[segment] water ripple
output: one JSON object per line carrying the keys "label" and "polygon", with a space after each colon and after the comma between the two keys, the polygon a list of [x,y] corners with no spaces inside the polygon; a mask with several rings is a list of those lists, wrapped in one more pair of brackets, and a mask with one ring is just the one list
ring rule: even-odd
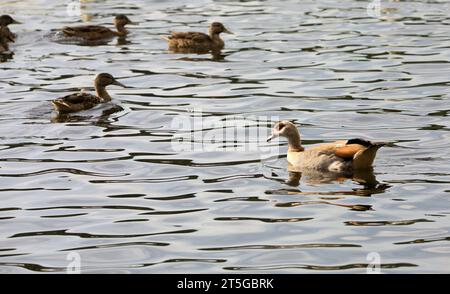
{"label": "water ripple", "polygon": [[[66,17],[66,3],[47,0],[3,0],[0,12],[15,15],[24,24],[11,27],[19,37],[10,47],[14,54],[0,55],[0,273],[66,272],[68,253],[78,252],[82,259],[82,273],[197,273],[250,272],[366,272],[368,252],[379,253],[382,273],[449,273],[448,255],[450,159],[449,151],[450,48],[448,2],[382,1],[379,17],[367,15],[367,1],[215,1],[193,0],[189,2],[137,0],[84,1],[80,16]],[[290,120],[300,127],[304,146],[354,137],[392,142],[378,151],[373,173],[356,173],[351,176],[301,174],[290,171],[286,159],[287,142],[283,139],[267,144],[265,138],[275,120]],[[170,53],[160,36],[172,31],[205,31],[212,20],[223,22],[235,35],[224,35],[225,49],[217,54]],[[93,79],[98,72],[109,72],[128,87],[107,87],[113,101],[90,110],[66,116],[57,116],[49,101],[80,90],[94,92]],[[103,44],[80,44],[78,40],[61,41],[55,30],[78,22],[110,25],[114,14],[127,14],[140,25],[130,27],[127,39],[114,39]],[[231,119],[244,124],[240,129],[227,125]],[[191,122],[181,128],[175,121]],[[232,138],[220,136],[234,132]]]}

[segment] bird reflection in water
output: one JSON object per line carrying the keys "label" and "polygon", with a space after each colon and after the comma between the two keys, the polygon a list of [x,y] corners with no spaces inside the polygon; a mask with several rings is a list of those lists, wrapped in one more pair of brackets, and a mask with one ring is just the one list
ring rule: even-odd
{"label": "bird reflection in water", "polygon": [[289,164],[288,168],[289,176],[285,183],[291,186],[298,186],[300,183],[300,179],[303,177],[306,183],[311,184],[323,184],[335,182],[343,182],[347,180],[352,180],[357,183],[361,185],[366,189],[372,189],[376,188],[380,183],[377,181],[372,168],[361,170],[357,170],[346,172],[327,172],[315,170],[300,170]]}
{"label": "bird reflection in water", "polygon": [[[51,117],[51,122],[56,123],[72,122],[76,122],[85,121],[94,117],[93,115],[80,115],[79,113],[75,114],[71,114],[69,113],[67,114],[58,114],[55,116]],[[111,105],[113,106],[107,108],[102,111],[100,115],[96,118],[97,123],[101,123],[108,119],[112,114],[124,111],[123,107],[119,105]]]}
{"label": "bird reflection in water", "polygon": [[178,54],[195,54],[200,55],[211,54],[211,58],[201,57],[185,57],[179,58],[176,60],[187,61],[224,61],[226,56],[225,54],[222,54],[221,50],[209,50],[189,49],[184,48],[182,49],[172,49],[168,52]]}
{"label": "bird reflection in water", "polygon": [[342,207],[357,211],[363,211],[372,210],[372,205],[356,204],[343,204],[332,202],[338,200],[345,198],[342,196],[358,196],[369,197],[375,194],[382,193],[391,186],[378,182],[374,174],[372,169],[360,170],[356,170],[352,172],[344,173],[325,172],[314,170],[301,170],[296,169],[291,165],[288,166],[288,178],[282,182],[292,187],[299,187],[301,180],[305,183],[311,185],[315,185],[337,183],[342,183],[349,180],[358,183],[359,187],[346,190],[322,191],[307,191],[303,192],[298,189],[287,189],[267,190],[266,194],[278,195],[307,196],[320,196],[319,200],[308,201],[280,202],[275,205],[279,207],[292,207],[296,206],[324,204]]}

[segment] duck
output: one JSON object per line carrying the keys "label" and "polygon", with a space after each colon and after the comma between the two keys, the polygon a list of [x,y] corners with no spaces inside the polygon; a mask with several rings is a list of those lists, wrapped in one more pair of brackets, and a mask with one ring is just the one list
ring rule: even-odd
{"label": "duck", "polygon": [[0,18],[0,35],[4,37],[7,41],[12,42],[14,42],[16,38],[16,34],[13,33],[9,30],[8,25],[15,24],[20,24],[22,23],[14,19],[9,15],[1,15]]}
{"label": "duck", "polygon": [[129,19],[126,15],[121,14],[114,17],[114,23],[117,30],[118,31],[114,31],[106,27],[98,25],[88,25],[69,27],[64,27],[62,30],[63,34],[68,37],[78,37],[84,39],[88,41],[94,41],[99,40],[110,39],[114,37],[123,37],[128,34],[128,30],[125,29],[125,26],[129,24],[136,24]]}
{"label": "duck", "polygon": [[171,36],[163,36],[162,38],[168,42],[169,49],[175,51],[197,51],[195,50],[204,51],[221,51],[224,47],[224,41],[220,38],[220,34],[223,33],[234,34],[226,28],[222,23],[218,22],[212,22],[209,28],[209,34],[198,32],[171,32]]}
{"label": "duck", "polygon": [[16,36],[15,34],[10,31],[8,27],[4,26],[0,26],[0,36],[3,38],[4,42],[11,42],[11,43],[15,42]]}
{"label": "duck", "polygon": [[94,84],[95,85],[96,95],[94,95],[84,92],[77,93],[68,95],[57,99],[52,101],[51,102],[56,111],[60,114],[64,114],[76,112],[84,110],[90,109],[99,104],[104,103],[111,101],[111,97],[106,90],[106,86],[111,85],[115,85],[120,86],[125,88],[126,86],[116,80],[111,74],[107,73],[101,73],[96,76]]}
{"label": "duck", "polygon": [[8,42],[6,38],[0,34],[0,54],[2,54],[9,51],[9,46]]}
{"label": "duck", "polygon": [[314,170],[326,172],[347,173],[357,170],[366,170],[371,169],[377,152],[381,147],[386,145],[388,142],[374,142],[358,138],[353,139],[336,141],[331,143],[326,143],[306,149],[302,146],[301,141],[300,133],[296,126],[291,121],[280,121],[274,124],[271,136],[267,138],[267,143],[277,137],[285,137],[288,141],[288,148],[287,159],[290,165],[297,170]]}

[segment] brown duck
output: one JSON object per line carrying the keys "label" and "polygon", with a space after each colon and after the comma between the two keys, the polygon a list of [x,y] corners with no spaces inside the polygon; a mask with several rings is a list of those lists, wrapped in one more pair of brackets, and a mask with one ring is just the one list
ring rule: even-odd
{"label": "brown duck", "polygon": [[5,41],[10,42],[14,42],[16,38],[16,34],[13,33],[9,30],[8,25],[15,24],[21,24],[21,23],[13,19],[11,16],[7,15],[1,15],[0,18],[0,36],[3,36]]}
{"label": "brown duck", "polygon": [[198,32],[172,32],[170,36],[165,36],[162,38],[169,42],[168,43],[170,50],[179,51],[187,50],[210,51],[208,50],[218,51],[224,48],[224,41],[220,38],[220,34],[223,33],[233,34],[232,32],[225,28],[223,24],[218,22],[213,22],[209,28],[209,34],[202,33]]}
{"label": "brown duck", "polygon": [[106,27],[98,25],[89,25],[70,27],[65,27],[61,30],[66,36],[71,37],[77,37],[82,38],[89,41],[101,40],[106,39],[110,39],[114,37],[122,37],[126,36],[129,32],[124,28],[128,24],[135,24],[127,16],[123,15],[117,15],[114,20],[115,28],[116,26],[117,31],[114,31]]}
{"label": "brown duck", "polygon": [[0,34],[0,54],[2,54],[9,51],[8,39],[7,38]]}
{"label": "brown duck", "polygon": [[115,85],[125,87],[124,85],[119,82],[111,75],[107,73],[102,73],[97,75],[94,83],[95,85],[96,95],[91,94],[82,92],[65,96],[52,101],[51,102],[58,113],[62,114],[75,112],[89,109],[99,104],[111,101],[111,97],[106,90],[106,86],[111,85]]}

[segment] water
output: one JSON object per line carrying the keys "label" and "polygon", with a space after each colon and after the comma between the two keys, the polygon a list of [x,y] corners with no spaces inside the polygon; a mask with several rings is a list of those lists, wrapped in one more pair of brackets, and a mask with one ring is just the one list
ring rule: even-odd
{"label": "water", "polygon": [[[450,273],[450,190],[449,143],[450,3],[442,1],[398,2],[382,1],[380,17],[367,15],[367,1],[188,1],[82,1],[82,19],[110,25],[113,14],[122,13],[139,22],[125,42],[94,46],[54,43],[50,30],[80,22],[80,17],[68,15],[66,1],[2,0],[0,12],[11,14],[25,24],[10,26],[20,36],[12,47],[14,58],[0,64],[0,138],[0,273],[65,272],[74,254],[80,256],[82,273],[244,273],[365,273],[367,264],[380,259],[382,273]],[[378,152],[373,175],[380,185],[370,188],[351,180],[329,181],[301,178],[299,185],[288,180],[285,140],[271,144],[280,147],[280,156],[264,153],[270,145],[260,138],[244,136],[215,142],[204,137],[212,128],[195,125],[200,141],[194,141],[195,150],[177,150],[172,140],[190,131],[172,127],[173,120],[200,117],[219,123],[232,116],[251,122],[248,129],[269,132],[272,118],[294,120],[301,128],[304,145],[354,137],[393,142]],[[62,120],[53,117],[49,100],[86,88],[91,92],[93,77],[100,72],[110,72],[130,88],[108,87],[119,110],[106,112],[110,105]],[[226,48],[220,56],[171,54],[160,36],[171,30],[206,30],[210,21],[221,21],[236,35],[225,35]],[[248,150],[235,150],[250,145],[256,148]]]}

